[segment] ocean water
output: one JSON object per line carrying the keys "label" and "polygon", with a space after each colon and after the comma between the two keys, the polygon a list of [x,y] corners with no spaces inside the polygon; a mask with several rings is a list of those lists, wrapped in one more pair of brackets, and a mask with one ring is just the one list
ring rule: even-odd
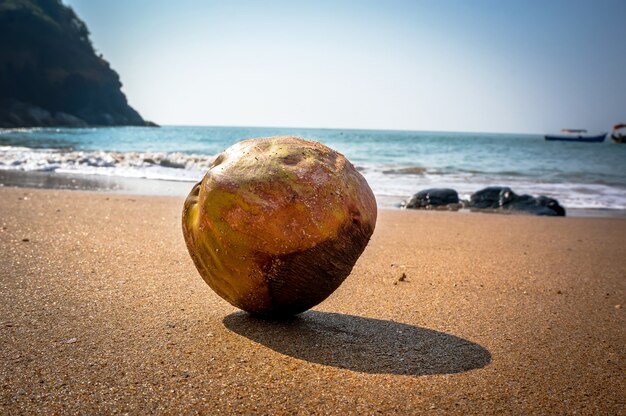
{"label": "ocean water", "polygon": [[544,195],[558,199],[565,208],[626,210],[626,145],[612,144],[609,140],[600,144],[557,142],[546,142],[541,135],[390,131],[285,128],[199,127],[166,127],[158,128],[118,127],[74,129],[42,128],[0,130],[0,170],[49,172],[51,176],[56,173],[191,182],[200,180],[214,156],[235,142],[248,138],[278,135],[294,135],[321,142],[343,153],[365,176],[382,207],[391,207],[420,190],[432,187],[450,187],[456,189],[463,199],[480,189],[492,185],[508,186],[520,194]]}

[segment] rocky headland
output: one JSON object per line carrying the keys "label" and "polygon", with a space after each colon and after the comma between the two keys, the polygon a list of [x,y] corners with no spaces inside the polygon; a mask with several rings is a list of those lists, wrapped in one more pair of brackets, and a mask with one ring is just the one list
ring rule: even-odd
{"label": "rocky headland", "polygon": [[58,0],[5,0],[0,3],[0,91],[0,128],[29,127],[53,127],[120,126],[124,125],[141,126],[151,126],[156,124],[144,120],[137,111],[130,106],[121,88],[120,78],[105,59],[95,51],[89,37],[89,32],[85,24],[72,9]]}

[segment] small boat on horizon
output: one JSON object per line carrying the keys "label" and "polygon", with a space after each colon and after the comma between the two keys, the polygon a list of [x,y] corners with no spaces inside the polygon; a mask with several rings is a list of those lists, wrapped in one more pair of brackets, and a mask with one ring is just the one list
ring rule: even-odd
{"label": "small boat on horizon", "polygon": [[606,132],[598,134],[590,134],[584,129],[562,129],[560,134],[548,134],[544,136],[546,141],[559,141],[578,142],[599,143],[604,141],[607,134]]}
{"label": "small boat on horizon", "polygon": [[611,138],[614,143],[616,143],[620,144],[626,143],[626,125],[625,123],[621,123],[613,126],[613,130],[611,134]]}

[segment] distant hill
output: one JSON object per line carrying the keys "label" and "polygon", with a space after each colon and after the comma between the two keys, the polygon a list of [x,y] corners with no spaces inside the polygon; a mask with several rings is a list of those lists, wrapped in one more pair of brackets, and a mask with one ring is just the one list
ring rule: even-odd
{"label": "distant hill", "polygon": [[96,54],[90,41],[88,29],[71,8],[62,4],[60,0],[0,0],[0,127],[61,126],[84,126],[153,125],[145,120],[127,103],[125,95],[121,91],[120,78],[103,57]]}

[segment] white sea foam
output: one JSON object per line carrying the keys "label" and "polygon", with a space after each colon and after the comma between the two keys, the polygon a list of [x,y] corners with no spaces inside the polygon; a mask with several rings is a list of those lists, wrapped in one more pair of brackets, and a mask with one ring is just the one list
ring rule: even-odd
{"label": "white sea foam", "polygon": [[40,130],[44,129],[40,127],[19,127],[17,128],[0,128],[0,135],[7,134],[22,133],[26,133],[35,132],[39,130]]}
{"label": "white sea foam", "polygon": [[180,153],[138,152],[75,151],[67,151],[52,149],[33,149],[24,147],[0,146],[0,169],[27,171],[44,171],[64,173],[86,174],[183,181],[198,181],[206,171],[214,157],[202,155],[192,155]]}

